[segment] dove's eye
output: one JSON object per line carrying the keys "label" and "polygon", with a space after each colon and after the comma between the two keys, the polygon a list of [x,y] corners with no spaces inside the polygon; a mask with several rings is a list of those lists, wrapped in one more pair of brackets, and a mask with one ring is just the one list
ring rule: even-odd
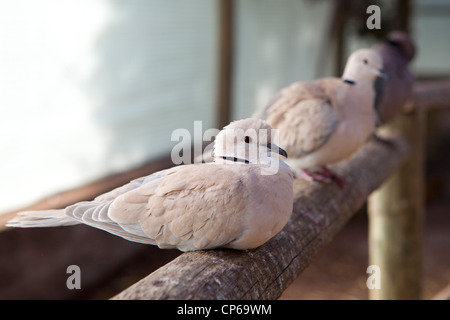
{"label": "dove's eye", "polygon": [[246,144],[247,143],[250,143],[251,142],[251,138],[249,136],[245,136],[244,140]]}
{"label": "dove's eye", "polygon": [[368,60],[366,58],[365,60],[364,58],[363,63],[367,65],[368,64]]}

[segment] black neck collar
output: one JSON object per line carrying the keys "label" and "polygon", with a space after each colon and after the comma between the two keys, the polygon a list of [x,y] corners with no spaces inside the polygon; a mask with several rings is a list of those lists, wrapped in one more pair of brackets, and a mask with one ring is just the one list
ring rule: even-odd
{"label": "black neck collar", "polygon": [[236,157],[226,156],[220,156],[222,159],[236,162],[240,162],[248,164],[250,163],[249,161],[245,159],[241,159]]}
{"label": "black neck collar", "polygon": [[350,85],[354,85],[357,83],[355,81],[348,79],[343,79],[343,82]]}

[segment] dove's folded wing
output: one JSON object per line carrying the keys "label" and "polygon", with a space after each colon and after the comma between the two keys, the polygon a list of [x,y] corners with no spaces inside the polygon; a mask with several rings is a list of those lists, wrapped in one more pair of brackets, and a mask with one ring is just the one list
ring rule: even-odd
{"label": "dove's folded wing", "polygon": [[112,220],[109,216],[110,207],[114,200],[121,195],[131,191],[166,175],[173,171],[177,167],[156,172],[156,173],[133,180],[127,184],[112,190],[97,197],[92,201],[80,202],[70,206],[65,209],[65,214],[77,220],[90,226],[98,228],[119,236],[131,241],[149,244],[155,244],[154,240],[149,238],[142,230],[141,226],[137,223],[124,224],[120,224]]}
{"label": "dove's folded wing", "polygon": [[318,81],[309,83],[297,82],[282,90],[267,108],[266,115],[266,119],[274,128],[279,130],[280,145],[284,148],[291,157],[301,157],[318,149],[327,142],[337,125],[337,119],[333,102],[326,88],[338,84],[341,80],[333,78],[326,78]]}
{"label": "dove's folded wing", "polygon": [[70,206],[65,209],[65,213],[69,216],[85,224],[111,233],[131,241],[148,244],[155,244],[155,242],[144,233],[138,224],[120,224],[109,218],[108,213],[111,204],[113,200],[105,200],[103,201],[80,202]]}
{"label": "dove's folded wing", "polygon": [[194,250],[198,248],[212,248],[222,246],[234,240],[243,231],[242,219],[245,208],[246,189],[236,169],[236,165],[199,165],[180,166],[165,171],[165,173],[138,179],[122,189],[113,191],[120,195],[116,199],[111,199],[112,192],[108,197],[99,198],[92,202],[84,202],[68,207],[66,211],[68,215],[87,224],[136,242],[156,244],[162,248],[178,248],[183,251]]}
{"label": "dove's folded wing", "polygon": [[110,191],[100,195],[95,198],[95,201],[100,201],[111,200],[116,198],[120,195],[141,186],[143,184],[155,180],[168,174],[173,170],[176,170],[176,166],[168,169],[162,170],[147,176],[142,177],[135,179],[124,185],[116,188]]}

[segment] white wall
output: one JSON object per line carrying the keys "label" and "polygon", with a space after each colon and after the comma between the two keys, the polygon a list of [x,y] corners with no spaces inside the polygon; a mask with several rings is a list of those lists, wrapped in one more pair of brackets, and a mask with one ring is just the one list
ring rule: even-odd
{"label": "white wall", "polygon": [[233,90],[234,94],[232,115],[234,119],[238,119],[250,116],[256,109],[264,106],[273,94],[283,87],[295,81],[315,79],[318,63],[318,58],[327,30],[330,11],[332,3],[328,1],[314,1],[284,0],[280,1],[266,0],[237,0],[236,5],[236,11],[235,32],[236,40]]}
{"label": "white wall", "polygon": [[0,2],[0,213],[22,207],[48,195],[82,185],[112,173],[132,168],[146,161],[167,155],[176,143],[170,141],[171,132],[177,128],[193,128],[193,120],[204,120],[204,126],[213,126],[216,94],[217,35],[217,1],[209,0],[75,0],[41,0],[37,1],[15,0]]}
{"label": "white wall", "polygon": [[[450,74],[450,1],[446,0],[415,0],[416,8],[414,12],[413,30],[419,48],[417,57],[414,62],[413,66],[414,70],[417,74],[422,74],[428,76],[441,76]],[[431,13],[427,7],[427,6],[433,6],[445,8],[442,12],[437,12]]]}

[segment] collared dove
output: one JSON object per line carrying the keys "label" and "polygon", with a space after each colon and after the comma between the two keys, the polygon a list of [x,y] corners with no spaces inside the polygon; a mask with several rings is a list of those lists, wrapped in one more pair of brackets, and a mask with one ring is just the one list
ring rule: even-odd
{"label": "collared dove", "polygon": [[99,196],[92,201],[80,202],[60,210],[25,212],[8,222],[7,226],[18,227],[40,227],[84,224],[101,229],[135,242],[157,245],[161,248],[177,248],[182,251],[188,251],[221,247],[244,250],[258,247],[274,236],[284,227],[291,215],[293,207],[293,171],[275,153],[286,156],[285,151],[273,144],[271,138],[271,127],[264,121],[257,119],[245,119],[231,123],[218,134],[215,141],[215,162],[206,164],[193,164],[174,167],[135,180],[130,183]]}
{"label": "collared dove", "polygon": [[377,79],[376,85],[379,92],[379,99],[375,102],[375,107],[378,113],[380,124],[385,123],[393,119],[396,115],[400,113],[405,103],[411,94],[415,80],[414,76],[409,69],[408,65],[414,57],[416,52],[415,46],[413,41],[406,33],[399,31],[390,32],[385,41],[375,45],[373,49],[379,53],[383,61],[383,67],[389,77],[387,79],[381,78]]}
{"label": "collared dove", "polygon": [[[381,57],[375,51],[367,49],[361,49],[351,54],[347,62],[342,78],[325,78],[310,82],[297,82],[283,89],[262,109],[256,112],[253,117],[265,119],[272,127],[278,129],[280,145],[287,151],[290,157],[286,161],[294,171],[308,180],[318,180],[328,182],[335,180],[341,187],[345,184],[344,180],[329,170],[326,166],[347,158],[366,142],[375,129],[375,117],[374,103],[376,96],[374,85],[375,79],[380,76],[384,76]],[[312,172],[316,168],[321,168],[316,172]]]}

